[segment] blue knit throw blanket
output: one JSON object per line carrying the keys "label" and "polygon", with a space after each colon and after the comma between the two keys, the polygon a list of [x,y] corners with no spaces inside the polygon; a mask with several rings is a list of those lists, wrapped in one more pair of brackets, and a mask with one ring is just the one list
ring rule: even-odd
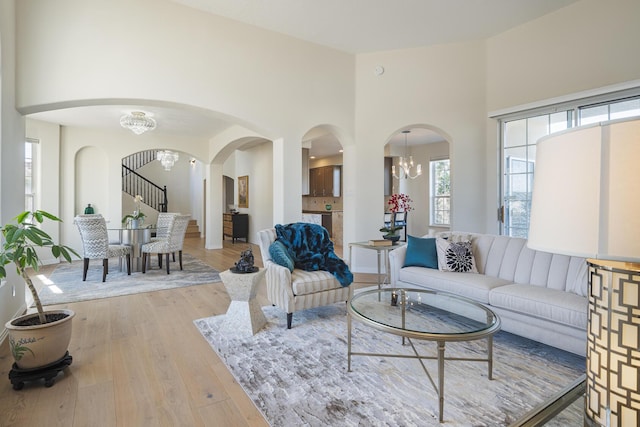
{"label": "blue knit throw blanket", "polygon": [[295,267],[306,271],[313,271],[322,270],[330,272],[339,282],[343,286],[349,286],[353,281],[353,276],[345,262],[335,254],[333,244],[326,229],[320,225],[302,222],[283,225],[277,224],[275,227],[277,238],[283,243],[294,260]]}

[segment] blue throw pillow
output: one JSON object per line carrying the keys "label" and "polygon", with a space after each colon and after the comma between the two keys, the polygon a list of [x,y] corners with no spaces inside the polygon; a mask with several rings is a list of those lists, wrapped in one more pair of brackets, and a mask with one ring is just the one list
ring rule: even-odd
{"label": "blue throw pillow", "polygon": [[413,266],[417,266],[434,269],[438,269],[438,262],[436,244],[436,238],[420,238],[408,235],[408,242],[405,259],[403,267]]}
{"label": "blue throw pillow", "polygon": [[276,240],[269,246],[269,253],[273,261],[277,264],[287,268],[292,272],[294,269],[294,262],[292,258],[288,252],[284,244],[278,240]]}

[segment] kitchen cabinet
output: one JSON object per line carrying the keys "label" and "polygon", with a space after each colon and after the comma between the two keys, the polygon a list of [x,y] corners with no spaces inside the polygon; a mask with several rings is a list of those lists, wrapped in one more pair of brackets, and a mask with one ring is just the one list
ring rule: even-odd
{"label": "kitchen cabinet", "polygon": [[317,197],[327,196],[340,197],[341,193],[341,165],[334,165],[315,168],[311,168],[309,171],[309,195]]}
{"label": "kitchen cabinet", "polygon": [[223,237],[231,237],[234,244],[235,240],[239,238],[243,239],[248,243],[248,214],[235,214],[223,213]]}

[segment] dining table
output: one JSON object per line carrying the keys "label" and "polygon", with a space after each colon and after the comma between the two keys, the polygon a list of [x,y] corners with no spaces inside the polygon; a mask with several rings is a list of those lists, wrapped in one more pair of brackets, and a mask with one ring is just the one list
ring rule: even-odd
{"label": "dining table", "polygon": [[152,233],[156,230],[152,228],[110,228],[109,231],[114,231],[118,233],[118,240],[121,245],[126,245],[131,246],[131,270],[137,272],[142,271],[142,245],[151,241]]}

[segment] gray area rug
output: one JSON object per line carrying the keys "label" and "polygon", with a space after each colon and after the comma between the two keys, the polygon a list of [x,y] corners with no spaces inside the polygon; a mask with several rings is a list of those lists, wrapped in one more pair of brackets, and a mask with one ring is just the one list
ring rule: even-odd
{"label": "gray area rug", "polygon": [[158,270],[157,257],[152,258],[151,269],[145,273],[132,271],[131,275],[127,276],[125,263],[123,261],[123,271],[119,271],[117,258],[109,260],[109,271],[106,282],[102,282],[102,263],[98,260],[92,260],[89,265],[87,280],[83,282],[82,277],[83,262],[61,263],[45,281],[43,288],[39,294],[43,305],[52,305],[141,293],[216,282],[220,282],[219,272],[197,259],[187,254],[183,254],[183,270],[180,271],[178,261],[171,263],[169,276],[166,273],[166,269]]}
{"label": "gray area rug", "polygon": [[[417,360],[356,356],[352,356],[352,372],[347,372],[347,350],[346,309],[343,303],[294,313],[293,329],[286,330],[286,314],[275,307],[262,307],[269,323],[253,337],[240,338],[223,327],[224,315],[196,320],[195,324],[272,426],[507,426],[569,384],[586,370],[584,358],[501,331],[494,338],[494,380],[488,380],[486,362],[446,361],[445,366],[445,390],[444,423],[439,424],[437,395]],[[411,354],[409,346],[402,346],[400,337],[380,332],[353,320],[352,351]],[[486,340],[463,343],[447,343],[446,356],[469,357],[484,357]],[[436,355],[436,343],[414,340],[421,355]],[[437,379],[437,362],[426,360],[426,364],[433,378]]]}

